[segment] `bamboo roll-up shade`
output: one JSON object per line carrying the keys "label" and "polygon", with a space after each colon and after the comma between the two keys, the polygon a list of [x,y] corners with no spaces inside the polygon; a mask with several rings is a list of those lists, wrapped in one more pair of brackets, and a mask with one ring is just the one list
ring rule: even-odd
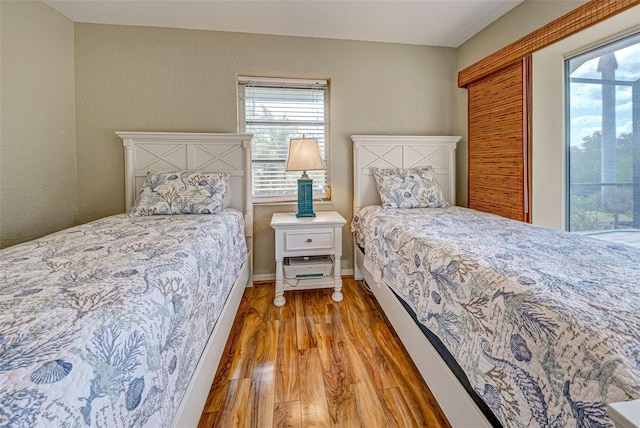
{"label": "bamboo roll-up shade", "polygon": [[463,88],[472,82],[490,74],[502,68],[529,56],[536,51],[583,30],[627,9],[640,4],[640,0],[591,0],[568,13],[499,50],[481,60],[462,70],[458,74],[458,87]]}
{"label": "bamboo roll-up shade", "polygon": [[522,221],[529,221],[528,162],[528,103],[527,99],[528,71],[529,60],[516,63],[487,77],[470,84],[468,88],[469,109],[468,176],[468,207]]}

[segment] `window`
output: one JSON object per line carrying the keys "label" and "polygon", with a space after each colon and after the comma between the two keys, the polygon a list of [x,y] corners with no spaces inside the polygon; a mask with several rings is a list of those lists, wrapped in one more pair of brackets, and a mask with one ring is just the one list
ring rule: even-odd
{"label": "window", "polygon": [[253,133],[254,139],[252,150],[253,193],[254,203],[293,201],[297,200],[297,181],[302,172],[285,172],[290,138],[317,138],[320,151],[325,167],[323,171],[308,171],[308,175],[313,179],[313,187],[314,199],[326,199],[330,196],[328,127],[328,86],[326,80],[281,79],[239,76],[239,92],[240,132]]}
{"label": "window", "polygon": [[640,33],[566,60],[566,70],[568,94],[567,112],[568,134],[568,229],[572,231],[590,231],[612,229],[640,229]]}

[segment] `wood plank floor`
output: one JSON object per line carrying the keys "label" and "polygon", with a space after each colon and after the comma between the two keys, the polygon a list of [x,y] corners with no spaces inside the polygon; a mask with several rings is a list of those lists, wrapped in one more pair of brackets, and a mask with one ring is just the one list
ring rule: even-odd
{"label": "wood plank floor", "polygon": [[331,289],[289,291],[284,294],[288,302],[280,309],[272,304],[274,283],[265,283],[246,289],[219,367],[200,420],[199,427],[449,427],[448,422],[373,296],[357,281],[346,277],[343,281],[344,301],[337,303],[331,300]]}

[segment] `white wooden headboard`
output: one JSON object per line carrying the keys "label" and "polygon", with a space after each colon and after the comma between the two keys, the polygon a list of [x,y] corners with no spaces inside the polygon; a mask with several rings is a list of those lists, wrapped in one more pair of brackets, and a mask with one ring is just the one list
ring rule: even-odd
{"label": "white wooden headboard", "polygon": [[456,145],[461,137],[457,136],[408,136],[386,135],[351,135],[354,151],[354,214],[358,212],[361,208],[370,205],[380,205],[380,200],[374,177],[371,171],[371,167],[390,168],[407,168],[431,165],[435,172],[441,189],[445,198],[450,204],[455,205],[456,193],[455,179]]}
{"label": "white wooden headboard", "polygon": [[253,219],[251,149],[253,135],[249,134],[144,132],[116,132],[123,140],[125,151],[125,199],[127,212],[129,210],[143,184],[149,170],[164,171],[189,170],[197,170],[205,172],[224,172],[230,174],[229,187],[231,195],[230,206],[244,212],[245,222],[245,233],[249,250],[252,251]]}

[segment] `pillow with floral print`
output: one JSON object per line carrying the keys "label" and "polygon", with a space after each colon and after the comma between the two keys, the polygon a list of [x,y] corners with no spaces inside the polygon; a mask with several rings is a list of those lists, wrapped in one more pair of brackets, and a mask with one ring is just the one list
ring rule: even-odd
{"label": "pillow with floral print", "polygon": [[376,182],[382,205],[385,208],[421,208],[432,207],[437,208],[449,206],[442,193],[437,181],[434,170],[430,165],[425,167],[420,167],[403,169],[395,168],[381,168],[373,167],[372,171]]}
{"label": "pillow with floral print", "polygon": [[212,214],[221,211],[224,207],[228,206],[229,198],[228,184],[229,174],[223,173],[207,173],[196,171],[183,171],[163,172],[149,171],[137,199],[129,212],[129,216],[171,215],[180,214]]}

